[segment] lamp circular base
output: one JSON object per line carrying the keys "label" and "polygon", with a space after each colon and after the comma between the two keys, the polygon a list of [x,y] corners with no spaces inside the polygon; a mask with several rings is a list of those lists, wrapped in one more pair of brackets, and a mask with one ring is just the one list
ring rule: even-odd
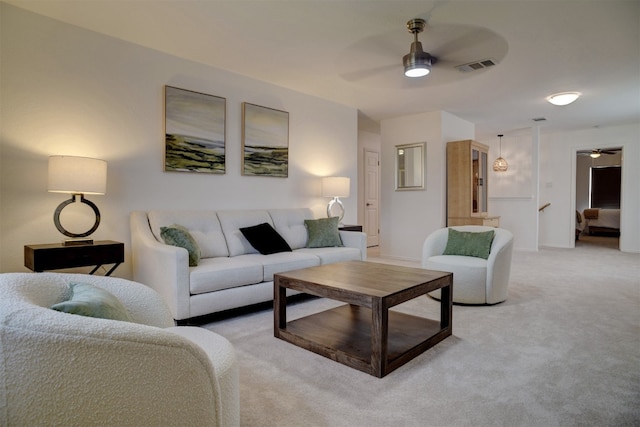
{"label": "lamp circular base", "polygon": [[[335,197],[328,203],[327,208],[327,217],[330,218],[336,216],[340,217],[339,218],[339,222],[341,222],[344,216],[345,211],[343,203],[340,201],[338,197]],[[337,207],[339,215],[337,215],[333,214],[333,207]]]}
{"label": "lamp circular base", "polygon": [[[96,205],[92,202],[84,198],[83,194],[74,194],[71,198],[61,203],[56,209],[54,215],[54,223],[57,229],[64,235],[69,237],[76,238],[86,237],[90,235],[97,230],[100,223],[100,213]],[[75,202],[76,196],[80,196],[80,202],[86,204],[91,207],[94,212],[96,217],[95,222],[92,228],[87,231],[83,233],[74,233],[70,232],[63,227],[60,221],[60,214],[63,209],[68,205]]]}

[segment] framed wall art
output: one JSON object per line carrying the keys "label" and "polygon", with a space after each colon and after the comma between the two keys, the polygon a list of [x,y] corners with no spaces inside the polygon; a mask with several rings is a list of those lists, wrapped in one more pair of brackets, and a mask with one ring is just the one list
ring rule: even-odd
{"label": "framed wall art", "polygon": [[165,85],[165,146],[164,171],[199,172],[221,174],[225,174],[225,133],[226,99],[219,97],[173,87]]}
{"label": "framed wall art", "polygon": [[244,102],[242,106],[242,174],[247,175],[278,177],[288,177],[289,113]]}

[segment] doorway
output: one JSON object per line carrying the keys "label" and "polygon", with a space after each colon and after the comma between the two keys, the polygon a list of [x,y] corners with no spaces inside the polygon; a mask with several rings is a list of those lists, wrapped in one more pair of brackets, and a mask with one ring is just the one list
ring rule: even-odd
{"label": "doorway", "polygon": [[576,151],[576,198],[575,202],[576,212],[576,246],[582,246],[589,245],[619,248],[619,237],[621,232],[620,219],[621,185],[622,161],[622,147],[609,147],[580,150]]}
{"label": "doorway", "polygon": [[364,231],[367,235],[367,247],[379,246],[379,201],[380,193],[379,189],[380,171],[379,152],[364,149],[364,154]]}

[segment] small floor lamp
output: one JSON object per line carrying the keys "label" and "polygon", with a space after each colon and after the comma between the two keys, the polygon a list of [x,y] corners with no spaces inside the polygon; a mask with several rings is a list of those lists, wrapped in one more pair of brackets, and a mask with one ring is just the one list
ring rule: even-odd
{"label": "small floor lamp", "polygon": [[[87,194],[104,195],[106,191],[107,169],[107,161],[85,157],[65,156],[50,156],[48,166],[48,191],[53,192],[73,194],[71,198],[61,203],[56,209],[54,215],[54,223],[56,227],[63,235],[73,238],[64,242],[65,245],[80,244],[92,244],[93,240],[84,238],[90,235],[98,228],[100,221],[100,213],[96,205],[83,196]],[[82,233],[73,233],[65,229],[60,222],[60,214],[64,207],[78,201],[91,207],[96,216],[95,223],[91,229]]]}
{"label": "small floor lamp", "polygon": [[343,204],[338,197],[349,197],[350,191],[350,178],[346,177],[324,177],[322,180],[322,193],[323,197],[331,197],[333,198],[327,205],[327,217],[337,216],[332,214],[332,208],[337,205],[339,209],[339,221],[341,222],[344,216],[345,209]]}

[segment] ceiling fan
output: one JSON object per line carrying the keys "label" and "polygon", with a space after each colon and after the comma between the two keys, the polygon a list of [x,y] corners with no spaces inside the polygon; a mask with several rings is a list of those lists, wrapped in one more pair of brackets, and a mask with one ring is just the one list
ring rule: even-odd
{"label": "ceiling fan", "polygon": [[577,154],[583,156],[589,156],[593,158],[597,158],[601,156],[602,154],[611,155],[617,154],[617,153],[623,149],[620,148],[613,148],[609,149],[603,149],[583,150],[577,151]]}
{"label": "ceiling fan", "polygon": [[418,34],[424,31],[426,21],[418,18],[407,21],[407,28],[414,36],[414,41],[411,45],[410,53],[409,53],[403,57],[404,73],[406,77],[422,77],[428,75],[431,71],[431,67],[437,62],[437,58],[423,51],[422,44],[418,39]]}
{"label": "ceiling fan", "polygon": [[[476,71],[482,71],[500,63],[508,52],[508,44],[502,36],[486,28],[469,25],[449,23],[433,23],[429,20],[421,18],[412,18],[406,24],[406,28],[413,36],[409,54],[402,56],[402,52],[406,52],[407,34],[393,29],[377,33],[360,40],[345,49],[337,60],[339,75],[347,81],[360,83],[371,87],[391,89],[398,88],[410,89],[422,86],[429,86],[445,84],[477,75]],[[419,41],[418,34],[425,32],[424,40]],[[424,79],[407,77],[428,76]]]}

